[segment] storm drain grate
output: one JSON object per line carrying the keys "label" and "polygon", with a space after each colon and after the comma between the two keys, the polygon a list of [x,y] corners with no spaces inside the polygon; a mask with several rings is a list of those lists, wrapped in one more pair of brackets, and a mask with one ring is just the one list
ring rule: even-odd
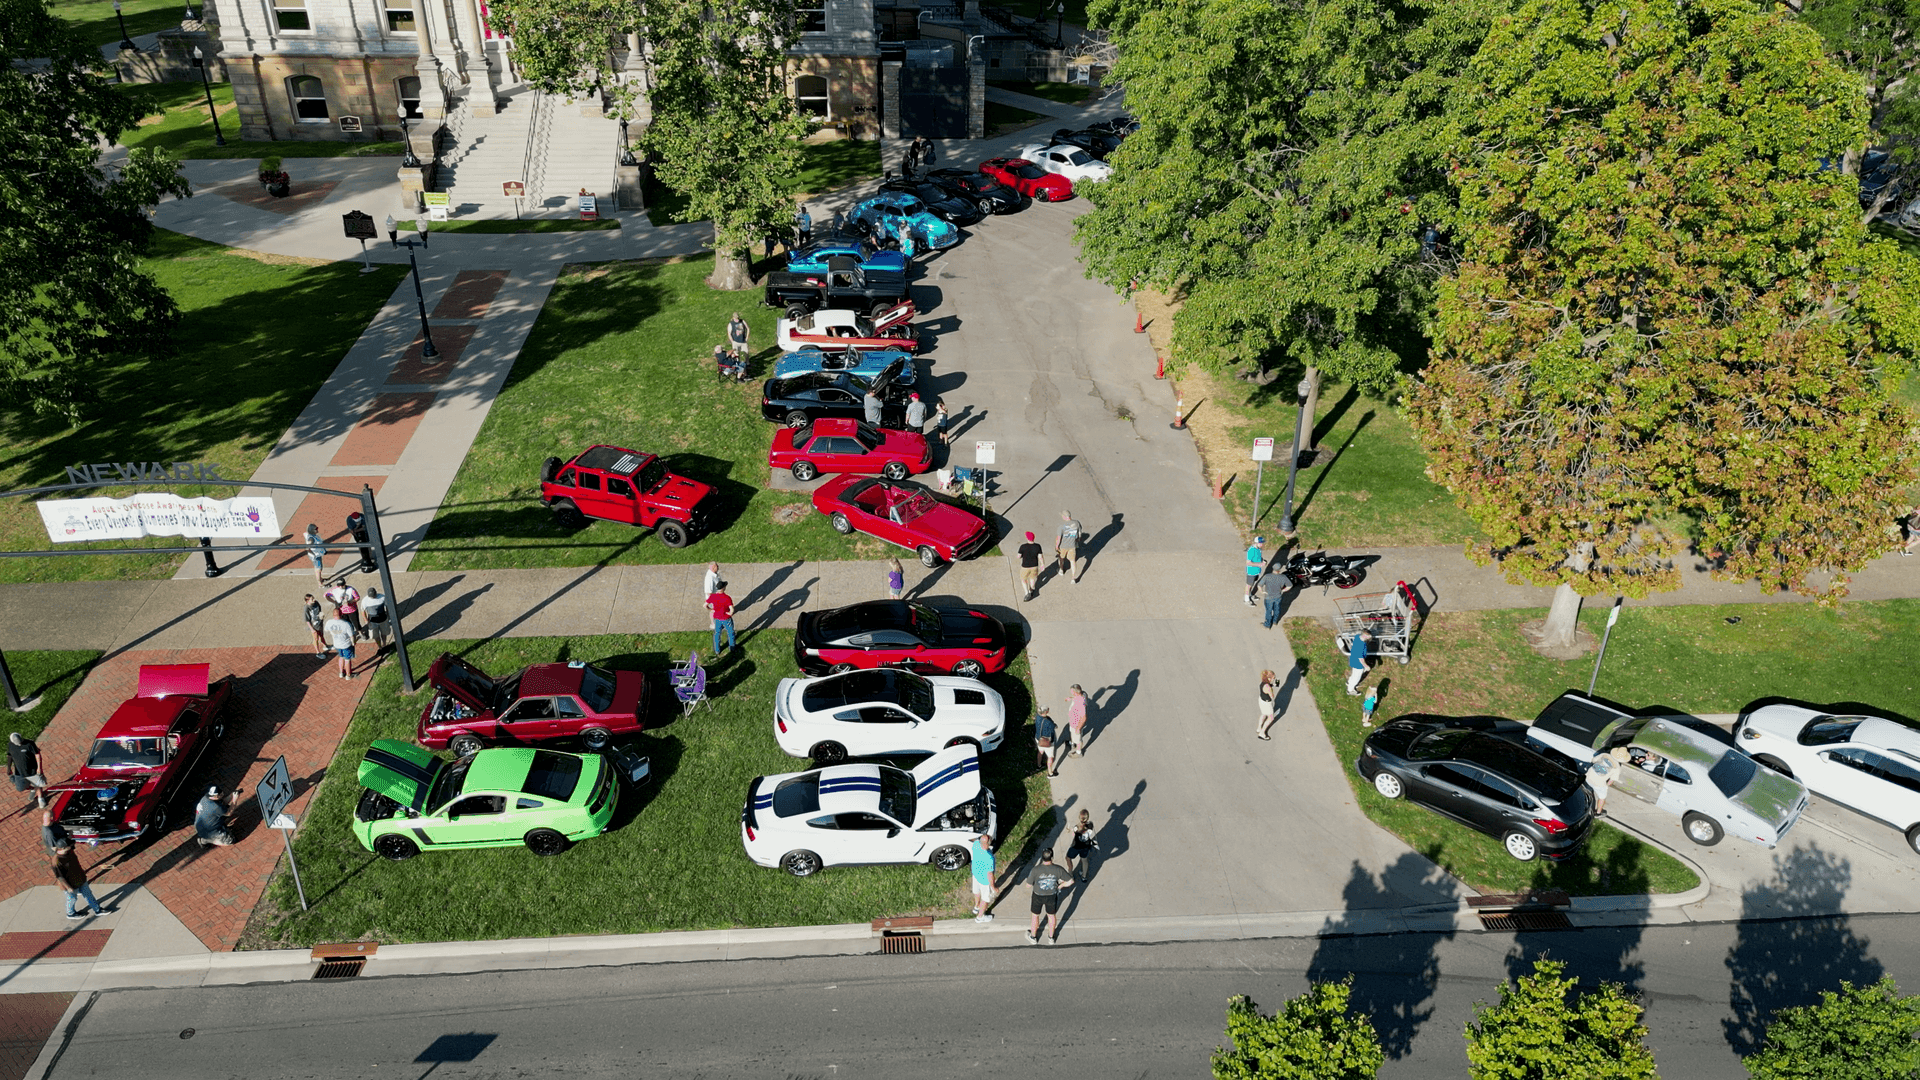
{"label": "storm drain grate", "polygon": [[323,960],[315,970],[312,976],[313,980],[351,978],[360,975],[366,962],[364,957]]}
{"label": "storm drain grate", "polygon": [[882,950],[884,954],[917,954],[925,952],[925,940],[921,933],[915,932],[884,932],[882,940]]}
{"label": "storm drain grate", "polygon": [[1557,911],[1513,911],[1502,913],[1480,913],[1483,929],[1509,931],[1535,931],[1573,929],[1572,925],[1566,915]]}

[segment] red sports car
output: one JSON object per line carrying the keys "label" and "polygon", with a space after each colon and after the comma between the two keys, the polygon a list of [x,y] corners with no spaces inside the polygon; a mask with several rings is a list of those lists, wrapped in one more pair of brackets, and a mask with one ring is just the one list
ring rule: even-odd
{"label": "red sports car", "polygon": [[1067,177],[1045,171],[1029,160],[1022,158],[994,158],[981,163],[979,171],[1021,193],[1040,200],[1054,202],[1067,200],[1073,198],[1073,183]]}
{"label": "red sports car", "polygon": [[896,480],[932,469],[932,451],[924,436],[917,432],[877,428],[858,420],[822,418],[800,427],[776,429],[769,452],[769,465],[775,469],[789,469],[796,480],[808,481],[821,473],[877,473]]}
{"label": "red sports car", "polygon": [[615,734],[639,733],[645,726],[645,679],[639,671],[603,669],[580,661],[531,665],[510,679],[496,681],[458,657],[444,653],[432,665],[428,679],[435,693],[421,714],[415,739],[429,749],[451,748],[457,756],[468,757],[489,744],[523,745],[577,737],[591,752],[605,749]]}
{"label": "red sports car", "polygon": [[177,808],[185,819],[191,815],[183,800],[193,791],[190,777],[224,733],[224,710],[231,696],[233,676],[209,685],[210,664],[141,665],[135,696],[123,702],[97,733],[84,766],[70,780],[49,787],[54,817],[76,842],[92,845],[163,833]]}
{"label": "red sports car", "polygon": [[817,511],[829,515],[833,527],[842,534],[861,532],[915,551],[922,564],[930,568],[973,557],[990,545],[995,537],[989,525],[973,512],[940,500],[920,484],[844,475],[815,490],[811,499]]}
{"label": "red sports car", "polygon": [[801,612],[794,637],[795,659],[802,672],[813,676],[862,668],[898,667],[942,671],[970,679],[1005,669],[1009,656],[1007,629],[997,620],[978,610],[942,609],[901,599],[866,602],[821,612]]}

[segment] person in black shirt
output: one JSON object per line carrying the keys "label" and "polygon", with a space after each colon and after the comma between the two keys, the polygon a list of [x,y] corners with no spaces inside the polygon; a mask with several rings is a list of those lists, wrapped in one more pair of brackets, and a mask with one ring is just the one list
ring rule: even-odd
{"label": "person in black shirt", "polygon": [[1045,551],[1036,541],[1035,534],[1028,531],[1025,535],[1025,543],[1018,547],[1017,551],[1022,569],[1022,580],[1024,587],[1026,601],[1031,601],[1036,597],[1041,558]]}
{"label": "person in black shirt", "polygon": [[37,805],[43,809],[46,805],[45,789],[47,785],[39,749],[36,743],[17,732],[10,732],[8,738],[8,772],[17,791],[32,791]]}

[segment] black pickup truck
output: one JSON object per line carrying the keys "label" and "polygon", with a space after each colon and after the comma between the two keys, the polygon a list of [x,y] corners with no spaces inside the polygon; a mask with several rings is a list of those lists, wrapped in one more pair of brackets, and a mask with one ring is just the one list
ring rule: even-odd
{"label": "black pickup truck", "polygon": [[790,317],[797,319],[812,311],[831,308],[866,312],[876,316],[895,306],[909,294],[904,271],[864,267],[851,256],[830,257],[826,271],[776,271],[768,274],[765,283],[765,301],[768,306],[785,308]]}

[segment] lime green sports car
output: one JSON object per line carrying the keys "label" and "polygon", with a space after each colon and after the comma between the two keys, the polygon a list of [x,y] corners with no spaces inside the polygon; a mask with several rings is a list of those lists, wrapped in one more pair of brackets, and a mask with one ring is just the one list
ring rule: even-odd
{"label": "lime green sports car", "polygon": [[363,846],[389,860],[409,859],[424,849],[448,849],[526,845],[535,855],[552,856],[566,850],[572,842],[601,835],[613,816],[619,790],[613,766],[602,756],[529,748],[489,748],[463,759],[447,761],[420,747],[395,740],[374,740],[357,770],[362,792],[355,814],[353,833]]}

